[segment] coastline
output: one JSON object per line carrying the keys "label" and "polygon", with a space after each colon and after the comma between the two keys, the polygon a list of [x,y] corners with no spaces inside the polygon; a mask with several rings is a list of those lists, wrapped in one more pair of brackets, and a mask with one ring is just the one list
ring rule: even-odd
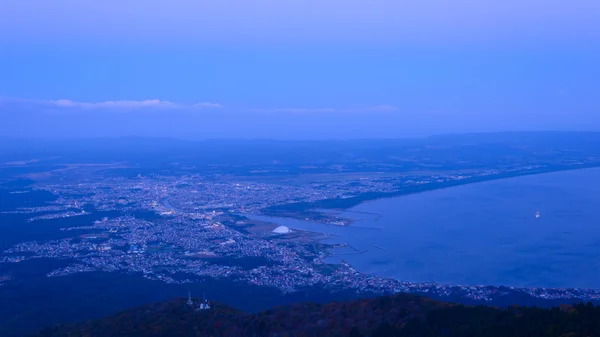
{"label": "coastline", "polygon": [[[539,172],[542,170],[537,170],[533,174],[533,170],[526,172],[527,174],[512,175],[508,177],[505,175],[502,176],[498,175],[493,176],[494,179],[487,179],[480,181],[472,181],[476,179],[465,179],[459,184],[454,184],[454,186],[468,185],[463,182],[469,181],[469,183],[482,182],[496,180],[500,180],[500,178],[515,178],[533,175],[540,175],[550,173],[557,173],[569,171],[581,170],[583,171],[570,173],[544,176],[540,181],[547,182],[557,180],[562,182],[563,178],[567,181],[570,179],[574,179],[579,180],[581,185],[574,184],[580,187],[585,186],[591,177],[596,177],[598,173],[598,170],[592,170],[592,168],[597,169],[597,165],[591,166],[576,165],[565,169]],[[587,291],[598,291],[599,288],[593,285],[588,285],[563,283],[559,285],[545,284],[547,283],[535,285],[516,283],[515,284],[509,283],[490,282],[482,281],[476,281],[481,283],[470,283],[470,281],[462,281],[452,282],[444,282],[445,285],[458,285],[462,284],[466,286],[474,285],[478,284],[482,286],[507,287],[511,289],[577,289],[583,289]],[[341,260],[351,266],[355,269],[360,270],[355,267],[353,262],[349,262],[344,256],[338,256],[336,262],[328,261],[328,263],[337,263]],[[356,246],[372,252],[377,252],[379,248],[372,245],[370,247],[366,247],[359,244]],[[398,193],[402,195],[431,191],[452,186],[445,186],[440,188],[434,188],[424,189],[421,191],[410,193]],[[330,257],[336,255],[344,255],[342,254],[334,254],[338,249],[333,249],[331,254],[326,257]],[[324,226],[322,231],[328,231],[327,227],[331,230],[336,226]],[[487,189],[486,185],[480,185],[477,189],[482,190]],[[438,187],[443,184],[431,184],[427,187]],[[328,209],[321,209],[322,212],[328,212]],[[312,211],[319,211],[319,209],[312,209]],[[368,272],[365,275],[374,275]],[[379,276],[385,278],[390,278],[387,276]],[[521,184],[515,181],[514,184]],[[354,230],[349,233],[356,233]],[[508,184],[513,184],[513,182],[509,182]],[[527,182],[527,178],[523,181]],[[504,183],[500,183],[502,187]],[[568,186],[572,186],[569,182]],[[385,244],[382,248],[386,248]],[[360,264],[355,265],[360,267]],[[376,244],[379,242],[372,242]],[[368,210],[370,208],[364,208]],[[493,185],[498,186],[498,184]]]}
{"label": "coastline", "polygon": [[[442,183],[433,183],[408,186],[397,191],[393,192],[370,192],[361,194],[354,197],[342,199],[341,198],[320,200],[312,202],[303,202],[271,206],[261,210],[260,214],[266,216],[287,218],[299,220],[306,220],[307,218],[312,222],[319,222],[330,217],[332,211],[346,211],[351,208],[364,203],[383,199],[392,198],[443,189],[490,181],[553,173],[598,168],[600,168],[600,163],[588,164],[545,167],[528,170],[514,171],[485,176],[478,176],[460,180],[446,181]],[[354,221],[350,218],[344,218],[350,226]]]}

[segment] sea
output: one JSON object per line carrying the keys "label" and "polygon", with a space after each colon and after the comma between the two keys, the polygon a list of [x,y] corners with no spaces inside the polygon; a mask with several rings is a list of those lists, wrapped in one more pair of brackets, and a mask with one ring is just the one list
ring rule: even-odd
{"label": "sea", "polygon": [[251,216],[256,219],[273,222],[293,228],[336,235],[325,243],[348,243],[352,248],[338,249],[328,258],[330,262],[346,261],[360,272],[412,282],[433,282],[458,285],[505,285],[521,287],[600,288],[600,169],[585,169],[512,178],[471,184],[398,197],[366,202],[337,214],[354,220],[351,225],[343,227],[282,218]]}
{"label": "sea", "polygon": [[[351,247],[334,250],[328,261],[332,263],[346,261],[361,272],[413,282],[432,281],[449,284],[511,285],[515,286],[600,288],[600,169],[586,169],[498,180],[367,202],[341,212],[340,216],[353,218],[353,225],[342,227],[284,218],[252,216],[257,219],[271,221],[297,229],[336,234],[328,243],[348,243]],[[13,264],[0,264],[0,277],[11,277],[0,288],[0,336],[12,337],[34,332],[46,326],[98,317],[154,301],[160,301],[180,296],[207,294],[212,299],[245,311],[252,312],[299,301],[322,301],[352,299],[357,293],[329,294],[317,289],[309,289],[290,295],[283,295],[276,290],[221,280],[208,280],[194,285],[171,285],[121,273],[87,273],[51,278],[45,277],[46,273],[70,262],[40,259]],[[4,250],[18,242],[60,239],[69,234],[59,230],[63,227],[86,225],[107,215],[92,210],[90,214],[71,218],[28,222],[29,214],[0,214],[0,249]],[[20,207],[42,206],[54,198],[51,194],[34,190],[25,183],[0,190],[0,211],[10,211]]]}

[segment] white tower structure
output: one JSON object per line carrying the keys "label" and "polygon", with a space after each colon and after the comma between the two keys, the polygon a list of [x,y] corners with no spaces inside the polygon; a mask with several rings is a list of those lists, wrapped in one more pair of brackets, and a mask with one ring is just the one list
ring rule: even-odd
{"label": "white tower structure", "polygon": [[193,302],[191,297],[191,293],[189,291],[188,294],[188,298],[187,305],[192,306],[193,306]]}
{"label": "white tower structure", "polygon": [[199,308],[196,310],[207,310],[211,308],[207,299],[206,298],[205,294],[204,293],[202,302],[200,304]]}

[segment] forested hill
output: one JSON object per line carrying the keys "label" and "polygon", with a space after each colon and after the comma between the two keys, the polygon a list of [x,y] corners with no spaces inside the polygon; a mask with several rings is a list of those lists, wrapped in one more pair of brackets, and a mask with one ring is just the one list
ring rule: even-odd
{"label": "forested hill", "polygon": [[40,337],[59,336],[124,336],[132,337],[139,336],[285,336],[423,336],[496,336],[500,337],[519,336],[600,336],[600,307],[595,307],[591,304],[580,304],[547,309],[520,307],[515,306],[507,309],[501,309],[481,306],[469,307],[436,301],[423,297],[402,294],[391,296],[322,305],[311,303],[304,303],[275,308],[254,315],[246,314],[224,305],[216,304],[209,310],[195,311],[185,304],[186,300],[181,298],[161,303],[155,303],[126,311],[104,318],[77,324],[57,326],[45,329],[36,335]]}

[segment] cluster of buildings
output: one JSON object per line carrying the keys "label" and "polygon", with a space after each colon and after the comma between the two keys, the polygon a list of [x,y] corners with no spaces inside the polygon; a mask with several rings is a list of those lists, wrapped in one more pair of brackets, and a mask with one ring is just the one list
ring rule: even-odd
{"label": "cluster of buildings", "polygon": [[[227,278],[258,285],[278,288],[283,292],[294,292],[300,288],[318,286],[334,290],[353,289],[359,292],[389,293],[400,292],[432,293],[441,296],[460,294],[471,299],[486,300],[513,291],[520,291],[541,298],[579,297],[600,299],[600,291],[569,289],[525,289],[478,286],[454,286],[429,283],[413,283],[361,274],[345,263],[334,266],[322,262],[328,253],[327,249],[318,251],[307,241],[288,239],[296,232],[285,226],[274,226],[260,233],[244,232],[234,225],[240,222],[244,213],[257,212],[266,207],[282,204],[348,197],[368,192],[393,192],[409,184],[423,184],[470,178],[473,174],[488,175],[491,171],[483,171],[479,173],[417,177],[407,176],[353,179],[290,185],[258,182],[239,182],[210,180],[198,175],[178,177],[138,177],[133,179],[113,178],[91,179],[68,184],[40,185],[36,187],[56,194],[57,199],[46,206],[16,209],[10,212],[31,214],[31,221],[88,215],[79,224],[61,229],[64,238],[37,242],[22,242],[0,253],[0,263],[17,263],[31,259],[50,258],[70,261],[66,266],[49,272],[48,277],[95,271],[137,273],[146,278],[169,283],[185,283],[198,282],[205,278]],[[95,220],[89,220],[90,208]]]}

